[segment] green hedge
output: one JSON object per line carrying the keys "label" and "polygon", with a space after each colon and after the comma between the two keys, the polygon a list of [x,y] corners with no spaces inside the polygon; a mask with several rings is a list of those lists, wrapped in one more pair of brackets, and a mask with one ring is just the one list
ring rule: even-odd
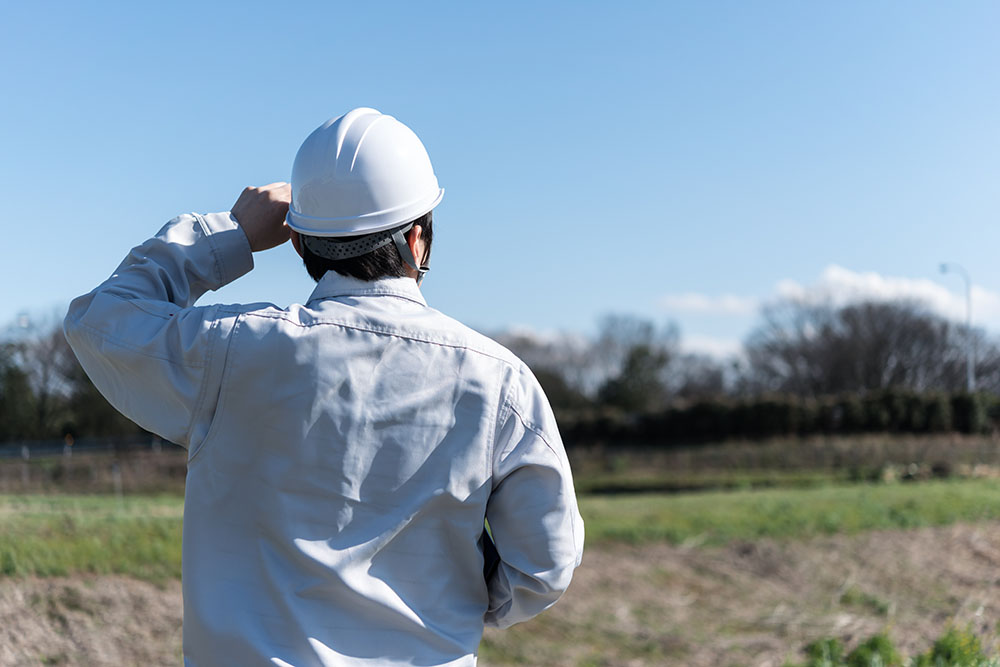
{"label": "green hedge", "polygon": [[846,435],[865,433],[929,433],[958,432],[970,434],[991,432],[1000,422],[1000,396],[984,393],[918,393],[902,391],[885,391],[863,395],[829,396],[815,399],[792,396],[772,396],[750,399],[711,399],[670,405],[660,410],[642,414],[629,414],[609,409],[560,413],[558,417],[564,440],[570,444],[585,444],[597,442],[623,442],[631,444],[667,445],[735,439],[756,439],[827,434]]}

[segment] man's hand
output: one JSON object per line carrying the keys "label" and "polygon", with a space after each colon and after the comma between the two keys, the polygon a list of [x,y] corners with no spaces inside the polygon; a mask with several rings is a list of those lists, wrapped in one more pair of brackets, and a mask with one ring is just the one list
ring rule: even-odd
{"label": "man's hand", "polygon": [[289,239],[290,231],[284,221],[289,206],[291,195],[290,184],[283,182],[277,182],[258,187],[247,187],[241,194],[231,209],[231,213],[245,233],[253,252],[266,250],[280,245]]}

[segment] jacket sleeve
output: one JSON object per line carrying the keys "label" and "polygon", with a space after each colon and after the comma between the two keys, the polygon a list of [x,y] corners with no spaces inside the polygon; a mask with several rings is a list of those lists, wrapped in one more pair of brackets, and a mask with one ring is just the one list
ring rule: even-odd
{"label": "jacket sleeve", "polygon": [[109,279],[89,293],[72,301],[64,323],[66,337],[88,376],[114,407],[144,428],[180,445],[192,446],[205,436],[215,410],[227,345],[236,316],[217,306],[191,307],[201,295],[229,283],[252,269],[253,261],[247,238],[229,212],[205,215],[187,214],[171,220],[152,238],[133,249]]}
{"label": "jacket sleeve", "polygon": [[493,489],[487,508],[487,519],[501,561],[488,583],[489,605],[485,618],[486,625],[503,628],[531,618],[555,603],[569,585],[573,572],[582,560],[584,528],[578,509],[570,468],[549,404],[533,376],[525,368],[519,390],[505,404],[494,452],[494,474]]}

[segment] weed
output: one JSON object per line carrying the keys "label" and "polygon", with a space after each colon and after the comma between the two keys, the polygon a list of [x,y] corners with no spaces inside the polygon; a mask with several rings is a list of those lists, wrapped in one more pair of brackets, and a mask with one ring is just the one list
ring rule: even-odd
{"label": "weed", "polygon": [[936,641],[929,652],[918,657],[913,667],[950,667],[954,665],[964,667],[978,667],[987,663],[987,657],[983,652],[980,640],[970,630],[959,630],[951,627],[943,636]]}
{"label": "weed", "polygon": [[808,657],[807,661],[803,667],[837,667],[843,664],[844,647],[840,640],[833,638],[824,638],[816,641],[808,645],[805,650]]}
{"label": "weed", "polygon": [[[889,637],[882,633],[870,637],[845,656],[843,643],[838,638],[824,638],[811,643],[804,648],[808,660],[798,667],[901,667],[905,664],[909,667],[998,667],[1000,663],[995,659],[989,659],[983,652],[979,638],[970,631],[951,628],[936,641],[930,650],[905,663]],[[788,667],[796,667],[789,662]]]}
{"label": "weed", "polygon": [[852,606],[864,608],[880,616],[884,616],[888,615],[889,609],[889,604],[877,597],[852,586],[843,593],[840,599],[840,603],[847,606]]}
{"label": "weed", "polygon": [[888,637],[883,634],[877,634],[861,644],[847,656],[846,663],[847,667],[901,667],[902,663],[901,657]]}

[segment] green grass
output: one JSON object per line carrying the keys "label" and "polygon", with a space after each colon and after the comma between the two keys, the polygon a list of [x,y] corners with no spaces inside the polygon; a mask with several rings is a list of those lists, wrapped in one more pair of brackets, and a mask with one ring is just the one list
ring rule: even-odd
{"label": "green grass", "polygon": [[[796,538],[879,529],[897,529],[1000,518],[1000,483],[987,480],[955,480],[907,484],[834,486],[799,489],[777,489],[686,494],[641,494],[580,497],[580,506],[585,519],[588,543],[615,542],[643,543],[653,541],[713,545],[763,538]],[[150,580],[180,577],[183,499],[177,496],[130,496],[121,501],[109,496],[48,495],[0,496],[0,576],[50,576],[76,573],[123,574]]]}
{"label": "green grass", "polygon": [[0,576],[56,576],[82,572],[98,574],[124,574],[153,581],[180,577],[183,498],[177,497],[131,497],[120,502],[113,497],[101,496],[0,496]]}
{"label": "green grass", "polygon": [[888,616],[890,609],[890,604],[886,601],[881,599],[854,586],[852,586],[845,591],[840,597],[839,601],[841,605],[853,607],[857,608],[862,611],[866,610],[881,616]]}
{"label": "green grass", "polygon": [[795,538],[838,533],[853,533],[877,529],[902,529],[964,521],[1000,519],[1000,482],[986,480],[958,480],[907,484],[834,486],[804,489],[780,489],[675,495],[653,494],[581,497],[580,503],[586,526],[588,542],[619,541],[630,542],[667,541],[672,543],[723,544],[734,541],[764,538]]}
{"label": "green grass", "polygon": [[763,469],[720,471],[684,471],[676,472],[657,470],[652,471],[637,468],[616,472],[589,472],[574,476],[575,486],[579,494],[632,493],[645,493],[652,492],[675,493],[720,490],[746,490],[768,488],[806,488],[870,480],[878,472],[845,469],[825,470],[775,470]]}

